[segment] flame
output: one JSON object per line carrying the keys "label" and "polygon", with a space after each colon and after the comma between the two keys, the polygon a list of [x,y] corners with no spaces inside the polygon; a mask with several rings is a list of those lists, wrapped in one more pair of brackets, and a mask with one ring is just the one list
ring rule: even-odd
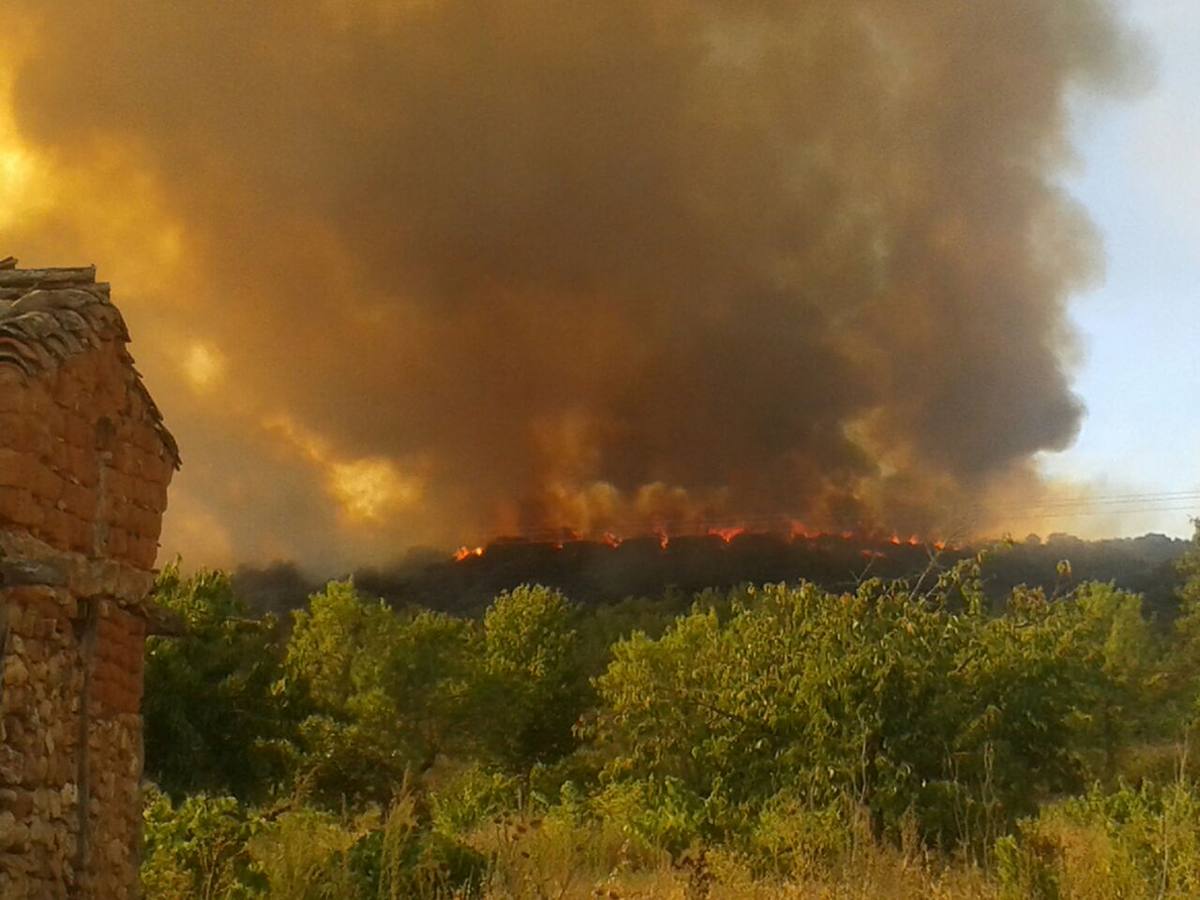
{"label": "flame", "polygon": [[790,524],[790,539],[794,541],[798,539],[811,540],[819,538],[825,535],[821,531],[811,529],[802,522],[793,519]]}
{"label": "flame", "polygon": [[746,533],[746,528],[742,527],[727,527],[723,528],[709,528],[707,534],[711,536],[718,536],[727,544],[740,535]]}
{"label": "flame", "polygon": [[[858,544],[877,545],[860,551],[866,558],[886,558],[887,554],[876,548],[882,546],[918,548],[929,547],[941,551],[962,549],[957,545],[942,539],[923,539],[916,533],[904,538],[895,532],[889,533],[876,530],[858,530],[848,529],[837,532],[828,532],[810,528],[797,520],[791,520],[788,533],[781,533],[777,530],[754,530],[745,526],[699,526],[679,532],[685,535],[718,537],[726,544],[732,543],[736,537],[747,534],[767,535],[783,541],[798,542],[815,542],[837,540]],[[627,539],[610,530],[599,533],[580,533],[572,529],[562,528],[548,532],[542,531],[520,537],[500,539],[504,541],[531,542],[535,545],[561,551],[568,542],[588,543],[613,550],[619,549]],[[463,544],[453,555],[454,560],[461,562],[471,558],[485,555],[486,546],[471,547]],[[666,527],[659,525],[650,532],[664,551],[669,547],[671,539]]]}

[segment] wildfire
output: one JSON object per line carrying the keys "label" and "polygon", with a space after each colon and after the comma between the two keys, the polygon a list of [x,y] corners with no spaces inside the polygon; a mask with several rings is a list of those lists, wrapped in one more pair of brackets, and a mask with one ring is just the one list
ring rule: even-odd
{"label": "wildfire", "polygon": [[[887,555],[879,548],[918,548],[927,547],[938,552],[960,550],[959,545],[940,539],[925,540],[915,534],[904,537],[895,532],[890,533],[873,530],[846,530],[831,532],[813,529],[798,521],[791,521],[788,531],[753,531],[745,526],[711,526],[701,529],[684,530],[681,534],[685,537],[703,535],[720,538],[724,544],[732,544],[736,538],[748,534],[769,535],[789,543],[841,541],[851,543],[875,545],[861,551],[863,556],[869,558],[882,558]],[[505,539],[504,543],[528,541],[535,545],[548,546],[561,551],[567,543],[590,543],[616,551],[627,539],[610,530],[591,537],[565,529],[560,529],[553,532],[521,538]],[[464,545],[454,552],[453,558],[457,563],[485,555],[486,546],[471,547]],[[666,529],[660,525],[649,532],[657,541],[661,550],[665,551],[671,543],[671,538]]]}
{"label": "wildfire", "polygon": [[790,531],[789,535],[790,539],[794,541],[798,539],[807,540],[813,540],[825,536],[823,532],[811,529],[801,521],[793,520],[790,524]]}
{"label": "wildfire", "polygon": [[711,536],[718,536],[727,544],[740,535],[746,533],[745,527],[726,527],[724,528],[709,528],[707,534]]}

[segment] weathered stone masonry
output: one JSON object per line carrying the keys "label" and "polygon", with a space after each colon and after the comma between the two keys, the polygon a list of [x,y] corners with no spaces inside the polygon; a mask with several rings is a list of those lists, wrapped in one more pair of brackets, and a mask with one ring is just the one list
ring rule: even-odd
{"label": "weathered stone masonry", "polygon": [[178,451],[126,350],[129,336],[121,315],[109,301],[108,285],[94,282],[94,269],[21,270],[12,259],[0,261],[0,897],[7,899],[68,897],[122,898],[136,896],[142,757],[140,708],[144,638],[156,619],[147,603],[169,481],[179,462]]}

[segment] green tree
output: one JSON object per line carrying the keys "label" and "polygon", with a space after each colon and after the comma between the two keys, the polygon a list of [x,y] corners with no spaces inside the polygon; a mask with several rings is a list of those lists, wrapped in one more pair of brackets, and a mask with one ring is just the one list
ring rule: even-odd
{"label": "green tree", "polygon": [[349,581],[331,583],[309,598],[308,609],[293,612],[293,628],[286,647],[286,670],[289,680],[307,699],[312,709],[300,725],[302,753],[299,779],[304,789],[334,808],[347,803],[384,802],[390,796],[392,784],[401,778],[409,759],[404,747],[394,739],[394,707],[383,688],[382,677],[390,647],[401,627],[396,615],[383,603],[364,600]]}
{"label": "green tree", "polygon": [[272,615],[259,619],[248,618],[246,607],[235,595],[226,573],[202,571],[186,579],[175,564],[165,567],[156,583],[153,601],[180,618],[185,627],[181,636],[148,638],[146,648],[145,693],[143,702],[146,775],[174,797],[197,791],[231,793],[240,798],[262,797],[287,777],[298,716],[293,699],[281,688],[282,656],[278,625]]}
{"label": "green tree", "polygon": [[1183,555],[1178,564],[1178,571],[1185,580],[1180,590],[1180,603],[1182,612],[1186,615],[1194,617],[1200,617],[1200,518],[1193,521],[1194,531],[1191,548]]}
{"label": "green tree", "polygon": [[288,674],[306,694],[315,708],[301,725],[304,750],[305,784],[331,805],[386,802],[407,773],[421,774],[452,745],[469,743],[468,710],[473,702],[473,677],[477,668],[478,642],[470,623],[440,613],[424,612],[405,618],[382,602],[364,599],[350,582],[331,582],[323,591],[310,597],[309,610],[296,612],[286,660]]}
{"label": "green tree", "polygon": [[573,745],[572,728],[581,713],[587,694],[578,656],[579,637],[572,624],[574,611],[562,593],[546,587],[525,585],[500,594],[486,612],[483,621],[483,676],[477,701],[493,755],[509,769],[526,773],[534,763],[548,761],[567,753]]}
{"label": "green tree", "polygon": [[293,612],[293,629],[287,644],[286,661],[289,675],[302,682],[315,705],[322,710],[344,710],[356,694],[378,688],[389,650],[400,629],[400,622],[394,612],[381,601],[368,601],[360,595],[350,581],[334,581],[309,598],[308,609]]}
{"label": "green tree", "polygon": [[1178,562],[1178,571],[1183,580],[1178,592],[1180,615],[1176,623],[1171,664],[1170,668],[1176,700],[1174,722],[1185,731],[1190,731],[1200,719],[1200,519],[1197,518],[1191,547]]}
{"label": "green tree", "polygon": [[476,719],[480,642],[478,631],[474,623],[441,613],[424,611],[413,616],[403,625],[389,650],[383,675],[386,693],[395,710],[395,723],[418,773],[428,770],[442,753],[469,753],[475,744],[479,723]]}
{"label": "green tree", "polygon": [[1093,679],[1090,684],[1091,695],[1083,705],[1093,711],[1088,723],[1102,757],[1100,773],[1109,782],[1117,776],[1120,751],[1135,737],[1145,737],[1154,726],[1164,696],[1162,680],[1154,677],[1161,663],[1160,653],[1151,627],[1143,613],[1143,599],[1140,595],[1118,590],[1111,584],[1091,582],[1080,586],[1071,597],[1079,619],[1078,639]]}
{"label": "green tree", "polygon": [[1077,714],[1086,694],[1091,662],[1073,605],[1049,602],[1037,591],[1015,591],[1004,616],[986,616],[975,581],[953,578],[920,595],[899,584],[866,583],[854,594],[832,596],[811,585],[741,590],[726,621],[701,608],[678,620],[659,641],[637,634],[615,647],[613,664],[597,682],[602,704],[592,730],[608,759],[606,777],[613,782],[672,779],[704,803],[712,830],[728,830],[783,792],[813,808],[824,808],[841,796],[867,807],[877,834],[898,830],[906,816],[915,816],[930,841],[987,844],[1003,824],[1033,809],[1038,799],[1079,783]]}

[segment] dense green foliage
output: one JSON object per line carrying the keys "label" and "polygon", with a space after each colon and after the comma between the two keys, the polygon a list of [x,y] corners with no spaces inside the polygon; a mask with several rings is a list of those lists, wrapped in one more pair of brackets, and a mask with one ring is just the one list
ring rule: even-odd
{"label": "dense green foliage", "polygon": [[915,817],[924,838],[948,846],[972,837],[976,821],[1007,821],[1034,808],[1039,799],[1078,787],[1080,779],[1078,708],[1090,691],[1107,692],[1110,679],[1089,666],[1089,633],[1105,625],[1090,621],[1091,606],[1082,602],[1050,604],[1038,593],[1015,593],[1007,615],[991,618],[973,606],[963,613],[947,610],[936,591],[924,596],[868,582],[854,595],[832,598],[809,586],[744,591],[735,599],[731,618],[722,624],[714,611],[699,611],[680,619],[659,642],[636,637],[617,646],[613,663],[599,682],[602,700],[597,731],[608,758],[606,773],[612,779],[673,779],[716,816],[707,823],[716,837],[740,825],[721,816],[753,814],[782,792],[808,806],[823,807],[843,796],[855,797],[869,813],[877,835],[898,834],[905,816]]}
{"label": "dense green foliage", "polygon": [[246,798],[258,798],[285,777],[295,714],[283,678],[284,638],[274,617],[248,618],[246,609],[233,594],[229,578],[223,573],[202,572],[185,580],[174,565],[161,572],[156,590],[156,602],[179,618],[187,631],[182,638],[148,640],[146,656],[144,711],[146,755],[154,781],[177,797],[192,791],[217,790]]}
{"label": "dense green foliage", "polygon": [[147,671],[147,775],[158,787],[147,800],[144,878],[150,897],[256,897],[587,896],[595,888],[741,895],[855,885],[864,897],[882,878],[917,896],[947,891],[978,896],[1194,896],[1200,864],[1199,791],[1190,780],[1190,748],[1200,687],[1200,532],[1184,562],[1179,620],[1167,634],[1144,614],[1140,596],[1089,582],[1060,597],[1017,587],[999,612],[984,597],[978,560],[968,560],[916,583],[871,581],[838,595],[805,583],[703,593],[681,611],[671,598],[580,609],[555,590],[526,585],[499,595],[480,619],[392,609],[345,582],[331,582],[283,627],[271,617],[249,618],[222,574],[163,572],[158,598],[188,623],[185,636],[150,641]]}

